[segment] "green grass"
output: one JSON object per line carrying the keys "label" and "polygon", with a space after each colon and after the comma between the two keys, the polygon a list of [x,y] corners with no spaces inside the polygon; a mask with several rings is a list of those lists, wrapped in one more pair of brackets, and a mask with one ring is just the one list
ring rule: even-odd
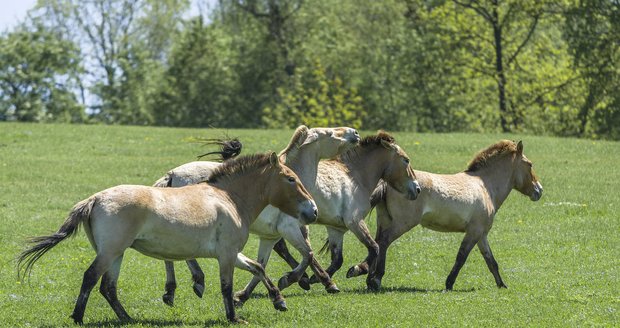
{"label": "green grass", "polygon": [[[476,151],[502,138],[523,139],[527,156],[531,159],[545,189],[542,201],[534,202],[516,192],[512,193],[498,214],[489,239],[508,289],[498,290],[481,256],[474,249],[457,279],[454,292],[442,292],[445,279],[454,261],[462,235],[435,232],[418,227],[401,238],[390,249],[382,293],[366,293],[364,278],[345,279],[346,269],[365,257],[365,250],[351,234],[346,234],[344,267],[333,277],[343,292],[329,296],[318,284],[308,293],[295,285],[284,291],[290,311],[282,313],[274,310],[262,286],[257,287],[258,297],[247,302],[237,314],[257,326],[362,326],[615,326],[619,325],[620,291],[619,275],[620,257],[620,168],[620,143],[530,136],[487,134],[418,134],[396,133],[397,141],[412,158],[414,168],[441,173],[452,173],[463,169]],[[95,255],[83,233],[60,244],[35,265],[29,284],[17,282],[14,257],[25,247],[24,240],[30,236],[47,234],[57,229],[75,203],[102,189],[119,184],[151,184],[169,169],[194,159],[206,149],[200,145],[188,142],[193,137],[220,137],[226,132],[243,140],[245,153],[283,149],[293,131],[144,128],[137,127],[21,124],[1,123],[0,132],[0,326],[73,326],[70,315],[81,284],[82,274]],[[177,266],[178,289],[175,308],[168,308],[161,300],[165,278],[163,263],[128,249],[121,272],[119,298],[140,326],[212,326],[227,325],[220,293],[216,260],[200,260],[207,277],[204,299],[193,296],[189,272],[180,262]],[[119,325],[113,312],[95,288],[84,315],[86,326]],[[275,254],[266,271],[276,281],[288,268]],[[313,226],[311,230],[313,244],[318,250],[325,235],[323,227]],[[251,276],[238,269],[235,273],[235,290],[241,289]],[[247,256],[256,257],[257,239],[252,236],[244,251]],[[319,261],[327,266],[330,257],[321,254]],[[371,217],[369,224],[374,233],[375,220]]]}

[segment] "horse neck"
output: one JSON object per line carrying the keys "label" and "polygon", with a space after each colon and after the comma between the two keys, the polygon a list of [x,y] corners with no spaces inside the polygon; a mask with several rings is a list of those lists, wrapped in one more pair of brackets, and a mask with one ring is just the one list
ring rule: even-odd
{"label": "horse neck", "polygon": [[254,172],[247,173],[242,176],[225,179],[213,185],[226,192],[242,219],[250,224],[255,220],[263,209],[268,205],[268,201],[265,190],[267,186],[268,175],[264,174],[259,174],[259,169]]}
{"label": "horse neck", "polygon": [[315,186],[320,158],[317,147],[311,146],[310,145],[299,149],[294,149],[286,153],[285,164],[295,172],[304,186],[309,187]]}
{"label": "horse neck", "polygon": [[500,207],[508,196],[513,188],[512,183],[512,177],[513,173],[512,164],[510,157],[505,157],[507,158],[500,159],[486,167],[480,169],[479,172],[475,172],[475,175],[479,176],[483,182],[496,210]]}
{"label": "horse neck", "polygon": [[349,170],[355,178],[356,182],[370,192],[374,189],[383,175],[384,172],[387,167],[387,163],[385,161],[386,156],[381,156],[381,154],[374,154],[379,151],[376,149],[357,148],[357,154],[348,154],[351,156],[346,156],[342,162],[347,166]]}

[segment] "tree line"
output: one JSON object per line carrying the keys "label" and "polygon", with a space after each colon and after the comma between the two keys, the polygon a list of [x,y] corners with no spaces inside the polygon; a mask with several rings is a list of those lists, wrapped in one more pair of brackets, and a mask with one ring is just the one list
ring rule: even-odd
{"label": "tree line", "polygon": [[239,128],[290,128],[302,123],[313,126],[348,125],[366,129],[382,128],[395,131],[442,132],[460,131],[513,132],[614,139],[620,139],[620,1],[612,0],[294,0],[39,0],[22,24],[0,35],[0,120]]}

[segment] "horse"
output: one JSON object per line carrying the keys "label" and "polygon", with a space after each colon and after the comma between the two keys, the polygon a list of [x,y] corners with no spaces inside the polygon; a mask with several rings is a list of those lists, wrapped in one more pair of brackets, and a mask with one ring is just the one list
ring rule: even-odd
{"label": "horse", "polygon": [[[312,187],[315,183],[317,166],[320,159],[331,158],[357,145],[360,139],[359,134],[355,129],[347,127],[327,128],[314,128],[310,129],[301,124],[295,131],[288,145],[279,155],[279,160],[289,167],[299,176],[300,180],[312,195]],[[304,259],[298,268],[284,275],[279,281],[278,285],[299,280],[309,263],[313,263],[313,253],[303,224],[301,228],[298,220],[271,206],[267,206],[256,221],[250,226],[250,232],[260,236],[260,244],[258,258],[258,262],[265,267],[268,261],[273,244],[282,237],[292,243],[299,251]],[[217,167],[222,164],[217,162],[201,161],[195,161],[180,166],[171,170],[156,182],[154,186],[178,187],[197,183],[208,178]],[[173,262],[166,261],[166,282],[163,300],[165,304],[173,306],[176,284]],[[204,274],[196,260],[188,260],[187,264],[192,274],[193,289],[197,296],[201,297],[204,290]],[[242,147],[237,139],[229,141],[221,141],[215,142],[222,146],[221,150],[209,154],[220,154],[222,161],[235,156]],[[329,293],[340,292],[337,287],[319,265],[312,265],[312,269],[321,279]],[[261,281],[252,279],[253,285]]]}
{"label": "horse", "polygon": [[367,280],[372,282],[372,289],[379,290],[385,271],[386,255],[389,247],[395,240],[419,224],[426,228],[441,232],[460,232],[465,234],[457,254],[455,263],[448,276],[445,283],[446,290],[452,290],[458,274],[473,247],[477,245],[499,288],[507,288],[499,273],[499,268],[492,252],[487,238],[497,212],[513,188],[534,201],[538,201],[542,196],[543,188],[534,171],[532,162],[523,154],[523,143],[506,140],[501,140],[476,154],[464,172],[450,175],[443,175],[420,171],[415,171],[423,191],[416,202],[409,202],[383,182],[372,195],[371,202],[377,209],[377,227],[375,240],[379,245],[380,251],[375,270],[368,272],[366,262],[371,259],[371,254],[361,263],[350,268],[347,278],[369,273]]}
{"label": "horse", "polygon": [[293,216],[298,217],[305,223],[313,222],[317,216],[316,204],[293,171],[280,163],[275,153],[245,156],[228,161],[214,171],[207,182],[181,188],[163,188],[129,185],[122,185],[103,190],[76,204],[65,221],[56,233],[48,236],[35,237],[29,241],[35,245],[19,254],[17,268],[19,273],[30,274],[33,265],[43,255],[66,238],[75,234],[81,224],[97,256],[84,274],[81,288],[72,316],[75,323],[82,324],[86,305],[91,291],[101,277],[100,291],[121,321],[133,321],[119,301],[117,295],[117,283],[124,252],[129,247],[147,256],[165,260],[182,260],[202,257],[217,258],[219,266],[221,288],[227,319],[232,322],[244,322],[236,317],[233,302],[233,272],[235,267],[248,271],[258,276],[268,289],[274,307],[279,310],[287,310],[286,304],[277,287],[269,280],[260,264],[244,256],[241,251],[249,236],[249,227],[261,211],[270,204]]}
{"label": "horse", "polygon": [[[378,134],[364,138],[356,148],[340,156],[335,160],[323,161],[319,162],[315,191],[313,197],[320,209],[319,217],[315,223],[326,226],[329,238],[328,245],[332,255],[330,264],[326,271],[331,277],[342,266],[343,258],[342,254],[344,233],[350,230],[367,249],[370,255],[368,261],[372,267],[374,258],[379,254],[379,246],[372,237],[365,223],[364,219],[371,210],[370,196],[380,180],[384,181],[400,194],[402,198],[408,201],[415,200],[420,192],[420,186],[416,180],[416,175],[410,165],[410,160],[406,153],[395,143],[395,138],[381,130]],[[296,266],[297,262],[291,255],[284,241],[280,240],[276,244],[274,250],[292,267]],[[308,282],[312,283],[319,282],[315,274]],[[237,292],[236,296],[249,297],[249,293],[243,293]]]}

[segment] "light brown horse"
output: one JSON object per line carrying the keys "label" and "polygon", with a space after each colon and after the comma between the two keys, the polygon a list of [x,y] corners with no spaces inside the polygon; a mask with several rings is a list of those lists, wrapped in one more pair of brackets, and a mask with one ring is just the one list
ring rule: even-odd
{"label": "light brown horse", "polygon": [[445,285],[447,290],[452,290],[455,280],[473,247],[476,243],[499,288],[507,288],[500,276],[498,265],[491,251],[487,238],[497,212],[513,188],[527,196],[533,201],[538,201],[542,197],[543,188],[532,168],[532,163],[523,153],[523,143],[503,140],[479,152],[470,163],[466,171],[452,175],[442,175],[419,171],[415,171],[423,191],[415,202],[410,202],[385,184],[381,184],[373,194],[371,202],[377,207],[377,228],[376,241],[379,245],[380,251],[375,271],[367,272],[367,260],[349,269],[348,278],[368,273],[369,288],[379,290],[385,270],[386,256],[388,247],[403,234],[419,224],[429,229],[442,232],[464,232],[465,236],[458,251],[455,263],[447,278]]}
{"label": "light brown horse", "polygon": [[116,286],[124,251],[130,247],[150,257],[167,260],[183,260],[197,258],[217,258],[219,264],[221,288],[228,321],[238,322],[233,304],[233,273],[235,266],[259,276],[267,288],[276,309],[285,310],[286,305],[279,291],[267,277],[261,265],[240,253],[248,238],[250,225],[264,208],[270,204],[295,217],[301,218],[306,224],[316,220],[317,212],[316,205],[293,171],[280,163],[275,153],[248,156],[228,161],[217,169],[206,183],[179,188],[162,188],[126,185],[116,186],[97,193],[75,205],[65,222],[54,235],[38,237],[31,240],[35,245],[23,252],[18,258],[18,272],[29,273],[34,263],[44,254],[67,237],[75,234],[81,224],[91,244],[97,253],[96,258],[84,274],[82,285],[72,316],[75,322],[81,324],[90,292],[101,276],[100,291],[121,321],[132,320],[117,298]]}

